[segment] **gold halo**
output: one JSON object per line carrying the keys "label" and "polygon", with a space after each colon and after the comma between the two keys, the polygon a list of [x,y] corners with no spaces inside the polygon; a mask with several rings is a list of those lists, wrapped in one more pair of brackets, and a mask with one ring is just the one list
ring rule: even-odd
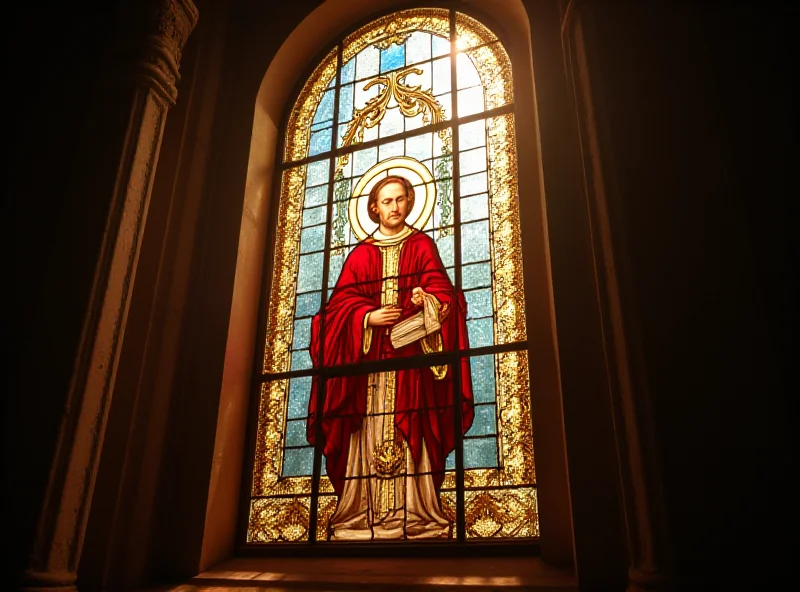
{"label": "gold halo", "polygon": [[[361,178],[355,186],[349,206],[349,215],[352,231],[358,240],[363,240],[372,234],[378,225],[369,218],[367,207],[369,193],[373,186],[381,179],[390,175],[399,174],[409,179],[415,187],[416,197],[414,207],[406,219],[406,223],[410,226],[422,230],[431,217],[435,203],[436,191],[433,175],[425,164],[411,157],[393,157],[384,160],[371,167]],[[414,175],[403,174],[403,170],[410,171]],[[424,190],[424,196],[419,195],[420,190]],[[415,182],[414,176],[420,182]]]}

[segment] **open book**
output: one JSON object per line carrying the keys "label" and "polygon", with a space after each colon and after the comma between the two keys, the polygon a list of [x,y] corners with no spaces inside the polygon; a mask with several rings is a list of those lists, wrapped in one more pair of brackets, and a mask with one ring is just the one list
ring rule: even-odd
{"label": "open book", "polygon": [[433,296],[425,294],[423,308],[419,313],[407,318],[393,326],[390,335],[391,342],[394,348],[398,349],[425,337],[440,330],[441,326],[439,315],[439,311],[440,305],[437,299]]}

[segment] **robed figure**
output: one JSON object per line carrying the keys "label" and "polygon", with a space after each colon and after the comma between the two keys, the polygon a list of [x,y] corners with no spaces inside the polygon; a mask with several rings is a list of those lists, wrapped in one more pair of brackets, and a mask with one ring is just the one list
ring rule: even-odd
{"label": "robed figure", "polygon": [[[445,461],[455,444],[455,405],[461,405],[461,434],[470,428],[474,416],[469,363],[465,357],[461,363],[460,393],[454,394],[453,368],[432,358],[430,366],[415,364],[413,368],[327,378],[322,411],[318,409],[318,379],[314,379],[309,408],[308,441],[316,445],[318,421],[328,476],[340,500],[330,522],[330,537],[335,540],[356,540],[451,537],[452,524],[442,511],[438,495],[444,479]],[[467,348],[466,302],[450,281],[433,239],[406,224],[406,219],[414,204],[414,186],[403,176],[389,176],[376,183],[369,194],[367,208],[371,219],[379,225],[376,231],[357,245],[346,260],[328,304],[313,319],[311,331],[311,357],[316,368],[414,356]]]}

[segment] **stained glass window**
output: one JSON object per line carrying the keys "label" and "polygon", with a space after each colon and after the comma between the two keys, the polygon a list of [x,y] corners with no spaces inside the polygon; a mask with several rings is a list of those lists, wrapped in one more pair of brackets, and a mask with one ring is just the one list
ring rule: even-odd
{"label": "stained glass window", "polygon": [[426,7],[387,15],[352,33],[327,54],[310,77],[292,109],[286,129],[262,365],[246,540],[246,544],[438,539],[466,542],[500,538],[537,538],[538,514],[531,428],[526,325],[523,296],[511,66],[501,42],[475,18],[453,10]]}

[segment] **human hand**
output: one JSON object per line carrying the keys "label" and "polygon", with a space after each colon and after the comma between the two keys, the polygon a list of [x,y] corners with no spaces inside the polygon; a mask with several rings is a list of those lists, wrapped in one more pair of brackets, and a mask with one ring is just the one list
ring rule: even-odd
{"label": "human hand", "polygon": [[370,312],[367,322],[368,326],[389,326],[395,324],[401,315],[402,309],[396,306],[387,306]]}
{"label": "human hand", "polygon": [[417,287],[412,290],[411,302],[418,306],[422,306],[424,302],[423,296],[427,294],[422,288]]}

